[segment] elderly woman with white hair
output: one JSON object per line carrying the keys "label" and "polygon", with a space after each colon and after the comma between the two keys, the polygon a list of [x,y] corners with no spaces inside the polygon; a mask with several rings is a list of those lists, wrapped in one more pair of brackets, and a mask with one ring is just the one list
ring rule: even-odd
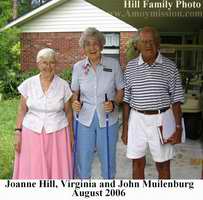
{"label": "elderly woman with white hair", "polygon": [[[91,166],[95,149],[98,153],[101,164],[101,176],[106,179],[109,178],[114,178],[116,173],[116,143],[117,143],[119,127],[118,122],[118,105],[122,102],[124,85],[122,71],[117,60],[109,57],[103,56],[101,53],[105,44],[105,36],[95,28],[89,26],[82,34],[79,43],[85,54],[86,58],[76,63],[73,68],[72,84],[71,85],[74,95],[72,106],[74,111],[78,113],[79,119],[78,118],[79,123],[78,127],[76,153],[76,177],[83,179],[87,179],[91,178]],[[109,118],[109,127],[106,126],[105,117],[108,112]],[[106,133],[107,129],[108,128],[108,140]],[[107,98],[105,101],[105,95],[106,94]]]}
{"label": "elderly woman with white hair", "polygon": [[39,51],[37,55],[37,65],[40,72],[39,74],[28,79],[21,83],[18,89],[21,95],[15,131],[16,133],[16,138],[15,142],[16,154],[14,168],[13,179],[68,179],[72,178],[72,161],[71,144],[73,141],[72,118],[72,110],[70,101],[72,94],[68,83],[55,74],[56,59],[55,58],[55,51],[49,48],[46,48]]}

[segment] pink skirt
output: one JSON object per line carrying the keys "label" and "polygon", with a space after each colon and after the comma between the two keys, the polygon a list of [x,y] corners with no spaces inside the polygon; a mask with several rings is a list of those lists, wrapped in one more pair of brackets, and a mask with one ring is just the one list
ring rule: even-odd
{"label": "pink skirt", "polygon": [[27,128],[23,128],[22,133],[22,138],[21,149],[20,154],[16,152],[14,166],[13,179],[73,179],[72,158],[71,145],[70,141],[69,132],[67,128],[65,128],[55,132],[47,134],[45,133],[39,134]]}

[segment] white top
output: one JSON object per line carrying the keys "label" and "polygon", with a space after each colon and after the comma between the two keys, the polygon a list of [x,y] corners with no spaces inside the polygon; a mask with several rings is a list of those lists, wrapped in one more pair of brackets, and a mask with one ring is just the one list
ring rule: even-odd
{"label": "white top", "polygon": [[26,99],[26,104],[28,108],[28,112],[25,115],[23,122],[23,126],[33,131],[38,133],[42,133],[43,127],[46,133],[51,133],[60,130],[68,125],[67,117],[64,111],[64,104],[69,100],[72,95],[69,85],[66,81],[60,78],[59,76],[55,75],[52,81],[46,94],[43,91],[41,85],[39,74],[30,78],[29,78],[19,85],[18,90]]}

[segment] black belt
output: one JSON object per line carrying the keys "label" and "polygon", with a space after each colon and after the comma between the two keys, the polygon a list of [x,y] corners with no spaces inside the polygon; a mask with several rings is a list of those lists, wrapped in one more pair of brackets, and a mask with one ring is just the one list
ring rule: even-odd
{"label": "black belt", "polygon": [[147,115],[157,114],[162,113],[168,110],[170,107],[166,107],[158,110],[136,110],[135,108],[136,111]]}

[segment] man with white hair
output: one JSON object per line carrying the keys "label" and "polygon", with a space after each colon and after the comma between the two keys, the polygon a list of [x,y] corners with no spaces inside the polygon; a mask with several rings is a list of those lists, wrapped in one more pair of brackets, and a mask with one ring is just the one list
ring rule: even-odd
{"label": "man with white hair", "polygon": [[[137,45],[140,55],[128,63],[125,73],[125,86],[124,99],[123,122],[123,128],[122,139],[125,145],[127,143],[127,157],[133,160],[133,178],[138,179],[144,179],[145,157],[145,152],[148,145],[156,165],[160,179],[170,178],[170,161],[174,156],[174,144],[177,144],[181,142],[182,127],[181,122],[181,109],[180,105],[183,100],[183,91],[179,74],[175,63],[165,57],[159,52],[160,40],[157,30],[151,27],[145,27],[138,31],[139,37]],[[167,123],[172,120],[173,116],[175,119],[175,131],[173,132],[171,137],[162,144],[160,136],[163,130],[163,119],[167,116],[169,116],[169,121],[165,122]]]}

